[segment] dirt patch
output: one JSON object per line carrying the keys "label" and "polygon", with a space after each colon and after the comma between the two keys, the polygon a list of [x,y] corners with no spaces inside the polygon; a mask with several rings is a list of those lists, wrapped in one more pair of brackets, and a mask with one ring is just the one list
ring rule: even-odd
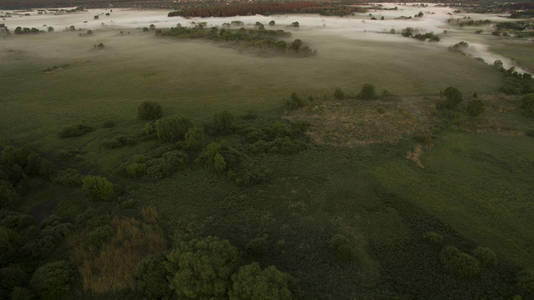
{"label": "dirt patch", "polygon": [[418,167],[420,168],[424,168],[424,166],[421,161],[420,158],[420,157],[423,153],[423,147],[419,144],[417,145],[416,145],[414,149],[407,152],[406,158],[415,162]]}

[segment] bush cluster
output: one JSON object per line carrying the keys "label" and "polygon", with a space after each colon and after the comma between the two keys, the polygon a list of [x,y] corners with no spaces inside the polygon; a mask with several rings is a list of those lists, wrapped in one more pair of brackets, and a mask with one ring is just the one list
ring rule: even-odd
{"label": "bush cluster", "polygon": [[102,201],[111,201],[114,197],[114,187],[112,183],[105,178],[100,176],[93,176],[89,175],[82,178],[82,188],[93,200]]}
{"label": "bush cluster", "polygon": [[137,108],[138,118],[142,120],[147,120],[151,121],[156,120],[161,118],[163,114],[162,111],[162,107],[158,103],[147,101],[140,103]]}
{"label": "bush cluster", "polygon": [[77,137],[82,136],[94,130],[94,128],[83,124],[79,124],[77,125],[69,126],[64,128],[60,131],[59,136],[60,138],[64,138]]}

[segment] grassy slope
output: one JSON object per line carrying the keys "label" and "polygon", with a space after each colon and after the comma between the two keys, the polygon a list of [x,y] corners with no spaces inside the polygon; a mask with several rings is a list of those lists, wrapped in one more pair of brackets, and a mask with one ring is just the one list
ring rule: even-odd
{"label": "grassy slope", "polygon": [[422,158],[425,169],[418,169],[412,162],[402,159],[385,162],[376,167],[374,172],[386,189],[423,208],[429,213],[437,216],[444,222],[452,226],[461,233],[482,245],[486,245],[496,250],[500,255],[524,266],[534,267],[533,244],[534,234],[532,220],[534,212],[532,190],[534,183],[532,168],[534,164],[534,139],[527,137],[508,137],[492,135],[473,135],[458,133],[449,133],[437,141],[436,145]]}

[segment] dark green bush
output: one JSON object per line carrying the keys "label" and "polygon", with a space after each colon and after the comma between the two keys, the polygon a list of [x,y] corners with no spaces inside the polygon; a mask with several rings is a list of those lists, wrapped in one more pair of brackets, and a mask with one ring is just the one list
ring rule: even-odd
{"label": "dark green bush", "polygon": [[439,109],[450,109],[448,110],[456,109],[458,106],[463,100],[463,96],[461,92],[457,89],[453,87],[449,87],[444,90],[442,94],[444,95],[446,99],[438,104],[437,107]]}
{"label": "dark green bush", "polygon": [[137,106],[137,110],[138,114],[138,118],[142,120],[156,120],[161,118],[162,116],[162,108],[160,104],[154,102],[146,101]]}
{"label": "dark green bush", "polygon": [[104,225],[96,228],[89,232],[87,236],[87,244],[96,249],[100,248],[101,246],[113,236],[115,232],[113,228],[109,225]]}
{"label": "dark green bush", "polygon": [[131,146],[137,144],[137,140],[135,137],[131,136],[119,136],[104,142],[103,145],[105,148],[112,149],[120,148],[126,146]]}
{"label": "dark green bush", "polygon": [[283,272],[279,271],[276,267],[272,266],[266,268],[262,270],[258,263],[253,263],[241,267],[236,274],[232,275],[232,288],[229,293],[229,300],[236,300],[261,299],[291,300],[293,297],[289,287],[290,276]]}
{"label": "dark green bush", "polygon": [[172,293],[169,287],[169,283],[167,279],[168,273],[165,267],[167,261],[165,256],[161,254],[151,255],[146,257],[137,264],[135,272],[135,289],[137,293],[145,299],[169,299]]}
{"label": "dark green bush", "polygon": [[423,237],[425,240],[430,242],[434,244],[440,245],[443,241],[443,237],[441,234],[431,231],[423,233]]}
{"label": "dark green bush", "polygon": [[345,98],[345,94],[344,94],[343,90],[339,89],[341,88],[336,88],[334,92],[334,97],[339,100],[341,100]]}
{"label": "dark green bush", "polygon": [[111,201],[114,197],[114,189],[113,184],[103,177],[99,176],[85,176],[82,180],[82,184],[83,184],[82,188],[93,200],[102,201]]}
{"label": "dark green bush", "polygon": [[59,261],[57,262],[47,263],[36,270],[31,279],[31,286],[41,299],[46,300],[69,299],[73,299],[74,297],[72,293],[72,286],[74,279],[74,272],[72,267],[67,261]]}
{"label": "dark green bush", "polygon": [[352,246],[350,242],[345,236],[340,234],[336,234],[329,240],[328,245],[330,249],[333,253],[336,258],[343,261],[351,261],[357,258],[357,254],[355,250]]}
{"label": "dark green bush", "polygon": [[169,280],[169,285],[178,299],[224,299],[227,295],[232,286],[231,277],[237,267],[238,251],[226,240],[221,240],[211,237],[200,240],[195,239],[188,242],[180,242],[167,256],[168,263],[166,265],[166,269],[170,273]]}
{"label": "dark green bush", "polygon": [[358,96],[359,99],[368,100],[376,99],[377,95],[376,94],[375,88],[373,85],[369,84],[364,84],[362,87],[360,92]]}
{"label": "dark green bush", "polygon": [[115,127],[116,123],[115,125],[115,121],[111,120],[107,120],[109,121],[105,121],[103,124],[103,128],[111,128]]}
{"label": "dark green bush", "polygon": [[497,257],[494,251],[493,252],[490,248],[484,247],[478,247],[473,251],[473,255],[478,259],[482,266],[495,266],[497,263]]}
{"label": "dark green bush", "polygon": [[443,248],[440,254],[440,260],[445,269],[447,269],[450,273],[455,274],[462,277],[471,277],[476,275],[480,273],[480,264],[478,260],[474,257],[468,254],[461,251],[455,247],[450,246]]}
{"label": "dark green bush", "polygon": [[181,151],[177,150],[173,150],[165,153],[159,158],[154,159],[147,161],[146,166],[147,164],[146,174],[150,177],[154,179],[161,179],[167,177],[171,175],[178,170],[182,169],[186,166],[187,160],[187,154]]}
{"label": "dark green bush", "polygon": [[233,114],[227,111],[222,111],[224,112],[214,114],[212,122],[209,126],[210,132],[215,135],[225,135],[230,134],[233,132],[234,128],[234,118]]}
{"label": "dark green bush", "polygon": [[0,209],[2,209],[11,208],[15,206],[19,197],[13,186],[9,182],[1,180],[0,181]]}
{"label": "dark green bush", "polygon": [[66,169],[58,171],[52,179],[53,182],[58,184],[72,186],[78,186],[82,184],[82,176],[77,170],[69,168],[70,169]]}
{"label": "dark green bush", "polygon": [[86,134],[95,130],[91,127],[86,125],[80,124],[77,125],[70,126],[64,128],[60,131],[59,136],[61,138],[78,137]]}
{"label": "dark green bush", "polygon": [[479,115],[483,113],[485,109],[485,103],[480,100],[473,100],[469,101],[466,108],[469,115],[474,117]]}
{"label": "dark green bush", "polygon": [[10,294],[13,289],[18,286],[24,286],[28,278],[28,274],[26,274],[20,266],[14,265],[0,268],[0,299],[9,299]]}
{"label": "dark green bush", "polygon": [[517,283],[518,288],[525,294],[528,295],[534,295],[534,272],[530,270],[523,270],[518,274]]}
{"label": "dark green bush", "polygon": [[181,117],[172,117],[158,120],[155,124],[156,132],[159,139],[163,142],[168,142],[170,143],[179,141],[184,140],[186,132],[193,126],[192,122],[188,119]]}
{"label": "dark green bush", "polygon": [[256,256],[260,256],[268,253],[269,249],[269,246],[268,235],[266,234],[263,235],[255,238],[251,240],[247,243],[245,248],[248,254],[251,255]]}
{"label": "dark green bush", "polygon": [[129,177],[134,178],[142,177],[146,174],[147,168],[146,164],[141,162],[135,162],[128,164],[126,167],[126,173]]}
{"label": "dark green bush", "polygon": [[185,135],[185,139],[184,143],[186,148],[187,149],[191,151],[200,151],[204,146],[206,138],[205,136],[204,129],[201,127],[193,127],[189,129],[188,130]]}
{"label": "dark green bush", "polygon": [[286,101],[286,108],[289,110],[294,110],[304,107],[305,103],[296,93],[292,93],[289,100]]}

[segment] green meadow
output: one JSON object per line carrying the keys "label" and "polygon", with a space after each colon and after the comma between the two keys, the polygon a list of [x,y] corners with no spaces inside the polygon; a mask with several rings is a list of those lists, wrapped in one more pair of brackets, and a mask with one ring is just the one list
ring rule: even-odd
{"label": "green meadow", "polygon": [[[238,249],[240,265],[258,262],[264,267],[272,265],[291,276],[291,291],[294,299],[511,299],[516,295],[533,296],[520,273],[534,269],[534,137],[534,120],[521,113],[520,97],[499,94],[504,76],[494,68],[472,58],[407,38],[405,42],[323,36],[304,31],[293,33],[319,52],[311,57],[260,56],[252,52],[215,43],[162,38],[135,30],[122,36],[117,30],[102,30],[83,38],[71,32],[9,37],[0,41],[0,146],[28,147],[51,162],[56,170],[74,169],[82,175],[101,175],[113,183],[115,195],[112,201],[96,201],[79,187],[42,179],[30,180],[16,189],[22,195],[13,210],[33,216],[42,225],[52,215],[74,226],[51,252],[37,259],[38,265],[66,258],[78,268],[75,295],[89,299],[153,299],[140,294],[132,270],[148,254],[167,253],[181,241],[214,236],[228,241]],[[400,105],[416,99],[433,120],[423,138],[414,134],[390,143],[359,142],[350,146],[319,143],[313,129],[328,125],[320,119],[309,130],[299,131],[286,103],[294,92],[306,103],[298,107],[303,114],[315,112],[328,100],[335,107],[362,105],[357,95],[364,83],[373,84],[379,97],[368,105],[374,115],[343,114],[359,129],[372,117],[380,125],[381,114],[394,114],[397,120],[411,114]],[[130,176],[124,169],[141,156],[149,163],[186,148],[181,141],[169,143],[146,132],[149,121],[137,119],[138,105],[147,100],[161,105],[164,119],[179,116],[206,130],[206,142],[181,165],[162,177]],[[455,274],[443,260],[443,248],[454,246],[472,259],[479,247],[491,248],[498,260],[493,264],[478,262],[476,275]],[[452,85],[464,94],[464,101],[452,117],[443,117],[436,109],[442,91]],[[224,142],[231,146],[219,153],[227,160],[228,173],[223,173],[202,158],[208,144]],[[504,42],[495,46],[495,51],[511,57],[530,69],[527,47]],[[96,238],[92,230],[106,226],[135,233],[109,237],[94,247],[83,244]],[[284,135],[284,149],[254,144],[257,131]],[[211,134],[213,115],[225,111],[233,115],[231,131]],[[113,271],[113,260],[104,255],[132,264],[113,284],[106,285],[105,275]],[[246,170],[255,181],[256,167],[269,170],[269,179],[259,179],[253,184],[239,184],[237,180]],[[483,100],[486,110],[479,116],[469,117],[463,104],[476,98]],[[61,130],[78,123],[94,129],[77,137],[60,138]],[[134,137],[131,145],[105,146],[117,137]],[[331,245],[335,235],[341,235],[347,240],[341,249]],[[226,154],[238,156],[241,164],[233,170]],[[420,146],[421,151],[415,160],[407,159],[407,154]],[[345,93],[345,97],[333,96],[337,87]],[[144,232],[143,240],[136,244],[137,232]],[[348,251],[350,259],[338,259]],[[93,47],[103,42],[103,50]]]}

